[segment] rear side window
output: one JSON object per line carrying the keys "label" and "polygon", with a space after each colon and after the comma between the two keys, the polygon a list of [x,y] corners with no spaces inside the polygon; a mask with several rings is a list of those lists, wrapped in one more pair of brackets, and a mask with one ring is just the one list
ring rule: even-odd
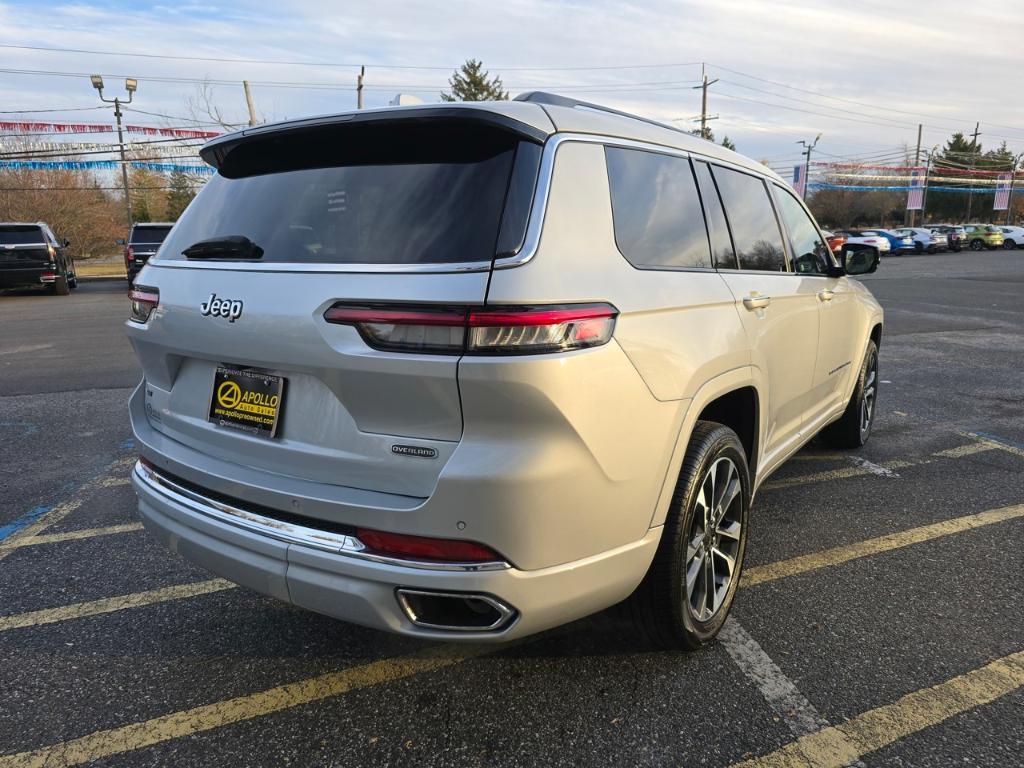
{"label": "rear side window", "polygon": [[132,230],[130,242],[133,244],[159,244],[163,242],[170,230],[170,227],[147,227],[137,226]]}
{"label": "rear side window", "polygon": [[44,244],[45,242],[42,232],[39,226],[31,225],[5,225],[0,227],[0,245]]}
{"label": "rear side window", "polygon": [[826,274],[831,261],[828,248],[813,221],[794,196],[776,184],[776,198],[779,204],[780,213],[788,232],[792,249],[793,270],[799,274]]}
{"label": "rear side window", "polygon": [[[243,234],[264,251],[261,261],[333,264],[421,264],[490,261],[495,255],[519,137],[507,131],[456,121],[428,121],[338,125],[297,133],[273,134],[237,146],[185,212],[159,253],[159,260],[183,259],[182,251],[202,240]],[[529,176],[516,179],[516,191],[533,189]],[[514,215],[525,220],[529,206],[520,204]],[[539,153],[526,153],[528,162],[539,163]]]}
{"label": "rear side window", "polygon": [[766,186],[760,178],[715,165],[713,172],[727,215],[740,268],[744,270],[772,271],[785,272],[786,266],[781,234]]}
{"label": "rear side window", "polygon": [[719,194],[707,163],[695,160],[694,167],[698,181],[708,227],[709,238],[716,267],[720,269],[737,269],[737,263],[724,212]]}
{"label": "rear side window", "polygon": [[703,213],[689,159],[639,150],[605,147],[606,154],[616,243],[621,253],[634,267],[660,269],[712,268]]}

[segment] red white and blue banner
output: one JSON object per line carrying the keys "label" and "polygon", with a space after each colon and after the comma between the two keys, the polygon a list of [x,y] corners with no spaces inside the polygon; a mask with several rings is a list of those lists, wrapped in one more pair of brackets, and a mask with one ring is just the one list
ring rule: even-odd
{"label": "red white and blue banner", "polygon": [[1007,210],[1009,207],[1011,188],[1011,182],[1012,174],[1008,173],[1001,173],[997,178],[997,182],[993,210]]}
{"label": "red white and blue banner", "polygon": [[[108,124],[62,123],[26,121],[0,121],[0,131],[13,131],[25,133],[91,134],[116,132],[116,126]],[[220,136],[220,132],[184,128],[128,125],[124,125],[123,129],[125,133],[152,136],[157,136],[186,139],[206,139]]]}
{"label": "red white and blue banner", "polygon": [[910,184],[908,192],[907,205],[907,210],[922,210],[924,201],[924,189],[927,178],[927,174],[924,169],[916,168],[910,171]]}
{"label": "red white and blue banner", "polygon": [[805,176],[805,164],[795,165],[793,171],[793,180],[792,185],[797,194],[801,197],[805,196],[806,179]]}
{"label": "red white and blue banner", "polygon": [[[9,160],[0,160],[0,169],[5,168],[21,170],[116,170],[120,168],[120,162],[111,160],[65,161]],[[129,167],[147,170],[162,173],[170,173],[177,172],[195,175],[211,175],[215,172],[212,167],[200,164],[185,164],[162,162],[128,161]]]}

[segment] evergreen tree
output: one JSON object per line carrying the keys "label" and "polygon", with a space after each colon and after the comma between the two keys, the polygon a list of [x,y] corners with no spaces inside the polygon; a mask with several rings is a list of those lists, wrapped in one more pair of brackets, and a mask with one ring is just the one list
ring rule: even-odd
{"label": "evergreen tree", "polygon": [[167,200],[166,216],[168,221],[176,221],[195,195],[187,175],[181,171],[176,171],[171,174]]}
{"label": "evergreen tree", "polygon": [[689,132],[693,135],[704,139],[713,143],[715,142],[715,137],[711,128],[706,126],[702,129],[695,129]]}
{"label": "evergreen tree", "polygon": [[732,141],[727,135],[723,137],[721,144],[724,148],[735,151],[737,146]]}
{"label": "evergreen tree", "polygon": [[503,89],[503,84],[499,76],[490,77],[488,72],[483,69],[482,62],[470,58],[460,69],[455,71],[449,81],[451,93],[444,92],[440,94],[442,101],[448,102],[463,101],[488,101],[507,100],[509,96],[508,92]]}

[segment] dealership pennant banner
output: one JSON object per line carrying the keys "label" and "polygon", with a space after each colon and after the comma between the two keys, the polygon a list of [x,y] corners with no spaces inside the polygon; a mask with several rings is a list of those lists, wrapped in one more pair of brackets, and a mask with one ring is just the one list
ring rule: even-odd
{"label": "dealership pennant banner", "polygon": [[[869,192],[870,191],[913,191],[913,187],[906,185],[891,185],[887,186],[875,185],[840,184],[822,182],[813,182],[809,185],[811,189],[828,189]],[[996,191],[994,187],[990,188],[941,186],[929,184],[928,191],[967,193],[972,192],[976,195],[983,194],[992,194]]]}
{"label": "dealership pennant banner", "polygon": [[[83,134],[116,132],[116,126],[108,124],[66,123],[23,121],[0,121],[0,131],[15,131],[29,133],[50,133]],[[222,135],[218,132],[188,128],[169,128],[150,126],[124,125],[123,130],[128,133],[141,135],[191,139],[206,139]]]}
{"label": "dealership pennant banner", "polygon": [[[0,168],[7,168],[23,170],[117,170],[120,166],[120,162],[111,160],[69,161],[38,161],[16,160],[0,160]],[[130,161],[129,166],[156,172],[169,173],[178,172],[197,175],[213,175],[214,169],[209,166],[137,161]]]}

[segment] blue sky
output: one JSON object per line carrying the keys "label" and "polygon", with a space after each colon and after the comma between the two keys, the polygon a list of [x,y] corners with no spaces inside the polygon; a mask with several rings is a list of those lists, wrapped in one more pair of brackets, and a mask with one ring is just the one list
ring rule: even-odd
{"label": "blue sky", "polygon": [[[0,108],[4,111],[90,107],[98,104],[85,74],[99,71],[112,89],[125,74],[140,79],[135,108],[183,118],[200,79],[210,78],[216,103],[228,119],[241,122],[246,112],[240,80],[251,79],[258,109],[268,120],[354,108],[357,65],[367,65],[366,106],[382,106],[399,91],[435,101],[453,68],[470,56],[480,58],[514,92],[543,88],[689,126],[699,107],[700,61],[718,78],[709,98],[715,135],[729,134],[744,153],[783,167],[797,160],[797,141],[822,133],[821,156],[882,156],[916,141],[916,123],[925,122],[924,147],[941,142],[955,129],[971,130],[978,119],[986,148],[1005,139],[1016,152],[1024,151],[1024,94],[1020,93],[1018,70],[1024,38],[1024,6],[1007,1],[977,0],[970,4],[972,24],[965,24],[963,2],[936,2],[707,0],[645,3],[524,0],[428,3],[405,0],[350,1],[296,0],[287,5],[250,2],[162,4],[123,2],[0,2],[0,44],[234,59],[317,62],[311,65],[192,61],[0,48]],[[93,111],[28,114],[39,119],[109,120],[107,112]],[[135,114],[133,121],[183,125],[186,121]],[[1000,20],[977,37],[982,19]],[[23,73],[9,70],[60,72],[66,75]]]}

